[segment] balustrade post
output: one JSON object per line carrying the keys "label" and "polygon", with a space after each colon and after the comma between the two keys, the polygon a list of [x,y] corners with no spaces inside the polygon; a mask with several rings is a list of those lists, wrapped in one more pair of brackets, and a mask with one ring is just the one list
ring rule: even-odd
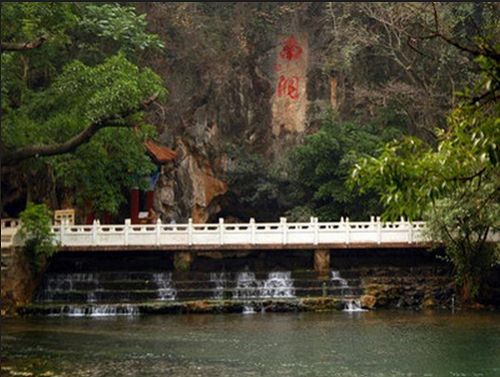
{"label": "balustrade post", "polygon": [[99,220],[94,220],[92,228],[92,244],[93,246],[97,245],[97,239],[99,224]]}
{"label": "balustrade post", "polygon": [[193,221],[191,217],[188,221],[188,244],[190,247],[193,243]]}
{"label": "balustrade post", "polygon": [[287,239],[287,219],[283,217],[280,218],[280,223],[282,230],[282,244],[287,244],[288,240]]}
{"label": "balustrade post", "polygon": [[65,240],[66,226],[65,221],[61,221],[60,226],[60,242],[62,246],[65,246]]}
{"label": "balustrade post", "polygon": [[349,218],[347,217],[344,224],[346,231],[346,244],[350,244],[350,229]]}
{"label": "balustrade post", "polygon": [[381,236],[382,226],[380,217],[377,217],[377,243],[380,244],[381,244]]}
{"label": "balustrade post", "polygon": [[256,231],[255,219],[251,217],[250,222],[251,240],[251,244],[254,245],[255,245]]}
{"label": "balustrade post", "polygon": [[409,221],[408,223],[409,231],[409,239],[408,243],[411,244],[413,243],[413,223]]}
{"label": "balustrade post", "polygon": [[223,218],[219,218],[219,244],[222,245],[224,244],[224,220]]}
{"label": "balustrade post", "polygon": [[311,222],[313,223],[314,231],[314,245],[318,245],[319,241],[319,229],[318,218],[311,217]]}
{"label": "balustrade post", "polygon": [[158,218],[156,225],[156,246],[159,246],[160,244],[161,234],[162,222],[160,218]]}
{"label": "balustrade post", "polygon": [[401,216],[400,219],[399,224],[399,228],[397,229],[404,229],[405,231],[405,238],[407,243],[411,243],[409,241],[409,232],[407,226],[408,225],[405,220],[404,216]]}
{"label": "balustrade post", "polygon": [[124,233],[124,245],[127,246],[129,245],[129,234],[131,227],[131,219],[127,219],[125,220]]}

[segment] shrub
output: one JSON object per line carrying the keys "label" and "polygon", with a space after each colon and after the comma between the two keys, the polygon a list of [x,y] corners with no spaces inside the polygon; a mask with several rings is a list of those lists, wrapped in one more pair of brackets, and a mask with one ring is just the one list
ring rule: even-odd
{"label": "shrub", "polygon": [[29,203],[26,209],[20,214],[20,218],[22,225],[20,232],[21,239],[24,241],[24,250],[29,261],[34,270],[38,269],[43,259],[48,258],[55,254],[58,248],[54,241],[54,235],[51,230],[52,213],[48,209],[45,204],[37,204]]}

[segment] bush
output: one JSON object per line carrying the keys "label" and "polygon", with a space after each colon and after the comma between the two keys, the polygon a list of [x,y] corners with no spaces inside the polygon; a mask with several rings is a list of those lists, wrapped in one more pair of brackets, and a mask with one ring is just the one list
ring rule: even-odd
{"label": "bush", "polygon": [[37,204],[29,203],[26,209],[20,214],[20,218],[22,225],[20,235],[24,243],[24,247],[26,255],[30,263],[34,270],[38,269],[43,259],[48,258],[55,254],[59,248],[54,243],[54,235],[51,230],[52,220],[52,212],[48,210],[45,204]]}

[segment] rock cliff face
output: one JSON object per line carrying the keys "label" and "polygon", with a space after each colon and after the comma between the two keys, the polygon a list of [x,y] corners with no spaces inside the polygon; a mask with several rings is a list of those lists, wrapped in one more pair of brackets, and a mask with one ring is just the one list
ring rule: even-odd
{"label": "rock cliff face", "polygon": [[15,314],[17,306],[32,302],[34,295],[43,275],[46,265],[45,260],[35,274],[22,249],[18,247],[12,247],[12,255],[13,259],[11,265],[7,268],[2,267],[1,283],[1,316]]}
{"label": "rock cliff face", "polygon": [[[229,212],[220,205],[228,205],[229,201],[220,201],[231,189],[227,183],[227,173],[232,163],[225,150],[230,146],[235,146],[249,153],[258,153],[269,166],[281,160],[288,150],[302,141],[305,135],[317,127],[317,118],[328,105],[337,106],[336,80],[321,73],[318,62],[319,53],[309,46],[319,46],[307,29],[297,26],[294,31],[273,35],[268,46],[253,46],[246,61],[228,69],[223,78],[214,69],[197,78],[199,72],[191,71],[184,66],[159,59],[155,64],[163,74],[171,99],[165,106],[162,115],[153,115],[151,120],[158,125],[163,143],[180,153],[172,167],[164,170],[156,188],[156,204],[163,217],[183,222],[190,218],[197,222],[216,221],[220,211]],[[162,34],[161,29],[152,31]],[[178,84],[184,80],[186,85]],[[156,23],[160,22],[156,14]]]}

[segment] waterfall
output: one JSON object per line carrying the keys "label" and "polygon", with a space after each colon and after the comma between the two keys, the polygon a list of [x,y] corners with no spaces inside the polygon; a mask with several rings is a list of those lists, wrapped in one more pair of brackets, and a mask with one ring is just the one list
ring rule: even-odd
{"label": "waterfall", "polygon": [[215,286],[213,296],[214,299],[223,299],[224,297],[224,292],[226,288],[226,286],[225,288],[227,278],[225,273],[223,272],[219,272],[221,273],[211,273],[210,276],[210,281],[214,283]]}
{"label": "waterfall", "polygon": [[158,292],[158,301],[170,301],[176,299],[177,293],[173,285],[172,278],[172,273],[153,273],[153,280],[157,286]]}
{"label": "waterfall", "polygon": [[331,271],[331,279],[334,284],[341,288],[341,293],[344,295],[351,295],[352,293],[351,287],[349,285],[347,280],[341,277],[340,272],[338,271]]}
{"label": "waterfall", "polygon": [[331,271],[331,279],[333,283],[337,286],[341,288],[341,293],[344,297],[344,310],[342,311],[349,312],[362,312],[367,310],[363,309],[362,310],[361,299],[352,297],[353,295],[353,290],[346,279],[342,278],[339,271]]}
{"label": "waterfall", "polygon": [[106,304],[106,305],[79,306],[75,305],[71,305],[62,307],[60,311],[51,313],[50,316],[84,317],[94,317],[129,316],[133,316],[141,314],[137,306],[129,304],[121,305]]}
{"label": "waterfall", "polygon": [[70,301],[71,298],[65,293],[69,292],[77,292],[85,302],[96,302],[97,300],[96,293],[100,288],[99,280],[97,275],[92,273],[77,273],[75,274],[59,274],[49,275],[44,282],[43,289],[37,296],[38,301],[52,302],[59,301]]}
{"label": "waterfall", "polygon": [[243,306],[242,314],[256,314],[255,308],[251,305],[248,304]]}
{"label": "waterfall", "polygon": [[165,307],[165,311],[175,310],[177,303],[172,306],[172,301],[211,300],[220,300],[215,306],[226,305],[223,300],[238,300],[227,304],[240,308],[245,313],[260,313],[266,310],[285,310],[299,304],[292,300],[300,298],[329,297],[343,305],[346,311],[361,311],[360,297],[363,291],[360,279],[353,276],[352,272],[344,277],[339,271],[330,271],[326,278],[315,271],[285,271],[263,272],[248,269],[238,272],[198,272],[187,274],[156,270],[140,270],[135,266],[127,271],[119,270],[108,270],[85,273],[69,273],[47,272],[36,300],[39,304],[46,304],[44,313],[63,316],[86,317],[138,315],[140,310],[147,311],[151,302],[154,310]]}
{"label": "waterfall", "polygon": [[260,297],[271,298],[291,298],[295,297],[295,291],[291,277],[291,272],[273,272],[269,274],[268,279],[263,282],[260,294]]}
{"label": "waterfall", "polygon": [[236,287],[233,294],[234,299],[270,298],[295,298],[295,291],[291,277],[291,272],[273,272],[269,273],[268,278],[264,280],[257,280],[254,272],[239,272],[236,277]]}
{"label": "waterfall", "polygon": [[235,289],[233,293],[233,299],[243,299],[258,298],[260,290],[259,287],[259,283],[256,279],[255,273],[251,272],[241,272],[236,274],[236,285]]}
{"label": "waterfall", "polygon": [[354,299],[356,300],[349,300],[345,302],[345,307],[343,311],[348,312],[364,312],[368,310],[362,308],[361,303],[362,302],[358,299]]}

